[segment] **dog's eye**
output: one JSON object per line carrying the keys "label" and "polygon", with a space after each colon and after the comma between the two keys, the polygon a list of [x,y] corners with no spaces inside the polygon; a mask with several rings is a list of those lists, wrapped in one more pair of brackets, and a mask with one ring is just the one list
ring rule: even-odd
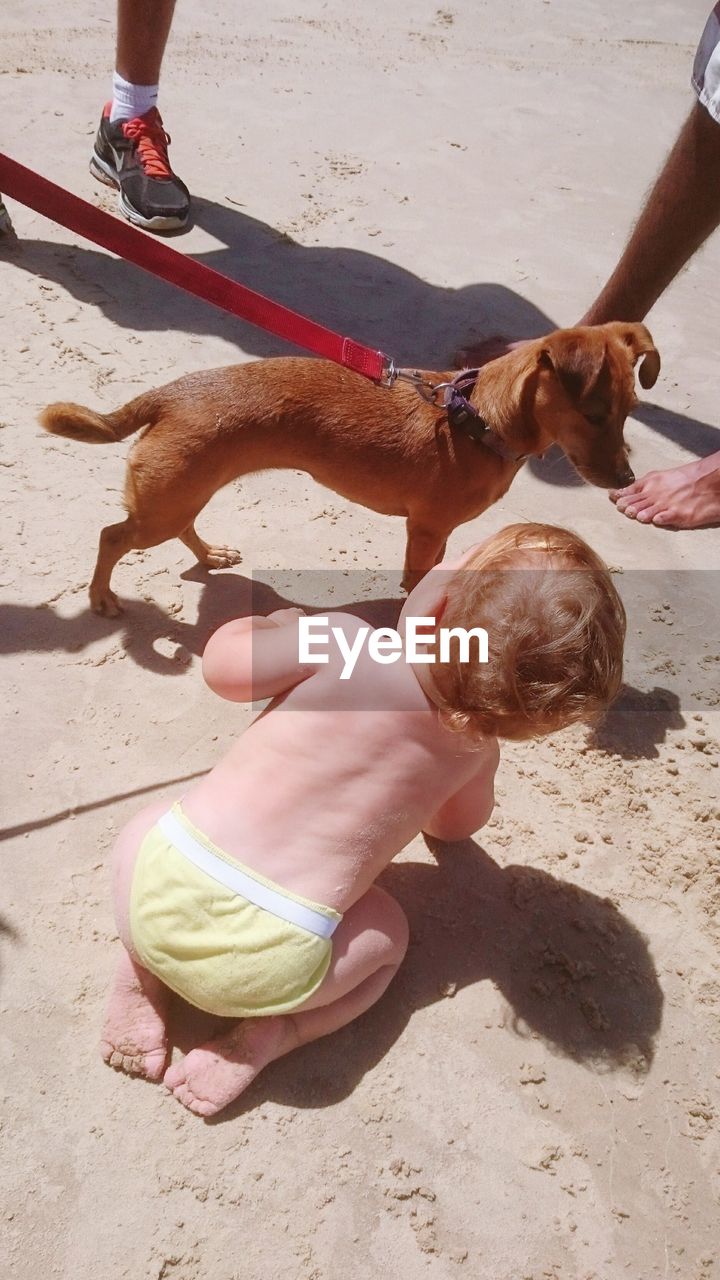
{"label": "dog's eye", "polygon": [[601,427],[605,425],[607,419],[605,414],[594,413],[585,413],[584,415],[588,423],[595,427]]}

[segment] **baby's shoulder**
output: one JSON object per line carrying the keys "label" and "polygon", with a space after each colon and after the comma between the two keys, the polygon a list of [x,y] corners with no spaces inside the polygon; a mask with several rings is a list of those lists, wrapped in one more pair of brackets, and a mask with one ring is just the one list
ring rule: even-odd
{"label": "baby's shoulder", "polygon": [[299,618],[298,622],[301,641],[320,648],[324,647],[337,650],[339,638],[342,647],[342,641],[353,643],[359,634],[369,635],[373,629],[368,623],[356,615],[340,611],[328,611],[304,615]]}
{"label": "baby's shoulder", "polygon": [[340,611],[327,612],[301,616],[298,620],[299,660],[306,669],[319,668],[327,677],[342,672],[341,678],[346,679],[354,672],[357,663],[364,651],[373,628],[356,615]]}

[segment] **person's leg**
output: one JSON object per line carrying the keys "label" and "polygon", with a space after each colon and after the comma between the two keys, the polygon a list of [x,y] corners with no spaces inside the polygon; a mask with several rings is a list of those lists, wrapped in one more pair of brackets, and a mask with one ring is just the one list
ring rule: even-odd
{"label": "person's leg", "polygon": [[143,0],[118,0],[115,72],[113,76],[113,93],[109,118],[111,123],[120,120],[129,120],[143,116],[157,105],[161,67],[174,12],[175,0],[157,0],[156,4]]}
{"label": "person's leg", "polygon": [[330,968],[319,990],[296,1013],[242,1020],[221,1036],[197,1048],[165,1071],[165,1085],[186,1108],[202,1116],[212,1116],[237,1098],[268,1063],[309,1042],[336,1031],[365,1012],[385,991],[404,957],[408,941],[408,924],[400,906],[384,891],[374,886],[345,914],[333,937],[333,953]]}
{"label": "person's leg", "polygon": [[[703,105],[695,104],[647,200],[616,269],[580,323],[598,324],[617,319],[641,321],[661,294],[720,223],[720,126]],[[623,489],[611,490],[609,496],[621,513],[644,524],[690,529],[720,523],[720,451],[698,461],[664,471],[651,471]]]}
{"label": "person's leg", "polygon": [[[708,21],[695,59],[693,82],[698,98],[654,185],[615,270],[580,322],[594,325],[615,319],[641,320],[680,271],[720,223],[720,11],[716,5]],[[649,525],[689,529],[720,523],[720,450],[705,458],[661,472],[652,471],[625,488],[608,494],[622,514]]]}
{"label": "person's leg", "polygon": [[[705,107],[696,102],[649,194],[620,261],[598,296],[578,323],[584,326],[617,321],[642,321],[655,302],[720,223],[720,125]],[[644,523],[690,529],[720,522],[720,451],[700,460],[662,472],[650,472],[623,489],[609,491],[609,497],[623,514]],[[492,341],[461,352],[463,363],[485,363],[523,344]]]}
{"label": "person's leg", "polygon": [[176,0],[118,0],[117,18],[116,71],[125,80],[136,85],[147,86],[158,85],[162,61],[173,18]]}
{"label": "person's leg", "polygon": [[112,100],[104,109],[97,135],[90,167],[94,176],[118,189],[120,210],[132,223],[154,231],[181,230],[188,222],[190,197],[186,186],[171,169],[168,154],[168,138],[156,105],[161,67],[174,13],[175,0],[118,0],[116,61]]}

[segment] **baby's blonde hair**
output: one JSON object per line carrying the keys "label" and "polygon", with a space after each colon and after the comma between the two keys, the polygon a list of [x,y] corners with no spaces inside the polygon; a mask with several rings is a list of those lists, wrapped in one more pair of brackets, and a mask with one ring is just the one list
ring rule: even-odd
{"label": "baby's blonde hair", "polygon": [[626,618],[624,608],[604,563],[578,535],[559,527],[534,523],[510,525],[488,540],[449,581],[446,606],[438,625],[444,628],[483,627],[488,634],[488,664],[460,660],[459,644],[452,640],[449,661],[440,661],[437,644],[432,678],[444,721],[452,729],[519,740],[536,737],[579,721],[592,722],[600,717],[621,687]]}

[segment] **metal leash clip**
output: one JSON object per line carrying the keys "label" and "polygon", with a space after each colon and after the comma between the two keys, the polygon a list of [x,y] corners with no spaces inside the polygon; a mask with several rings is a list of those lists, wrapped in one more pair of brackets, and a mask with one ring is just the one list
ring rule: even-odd
{"label": "metal leash clip", "polygon": [[438,399],[439,393],[444,393],[448,383],[435,384],[427,380],[420,371],[409,369],[396,369],[393,365],[393,380],[399,380],[407,382],[413,386],[423,400],[430,404],[440,407],[443,403],[443,399]]}
{"label": "metal leash clip", "polygon": [[379,381],[379,385],[386,387],[391,388],[394,384],[399,375],[396,365],[392,357],[387,356],[383,354],[383,363],[381,375]]}

